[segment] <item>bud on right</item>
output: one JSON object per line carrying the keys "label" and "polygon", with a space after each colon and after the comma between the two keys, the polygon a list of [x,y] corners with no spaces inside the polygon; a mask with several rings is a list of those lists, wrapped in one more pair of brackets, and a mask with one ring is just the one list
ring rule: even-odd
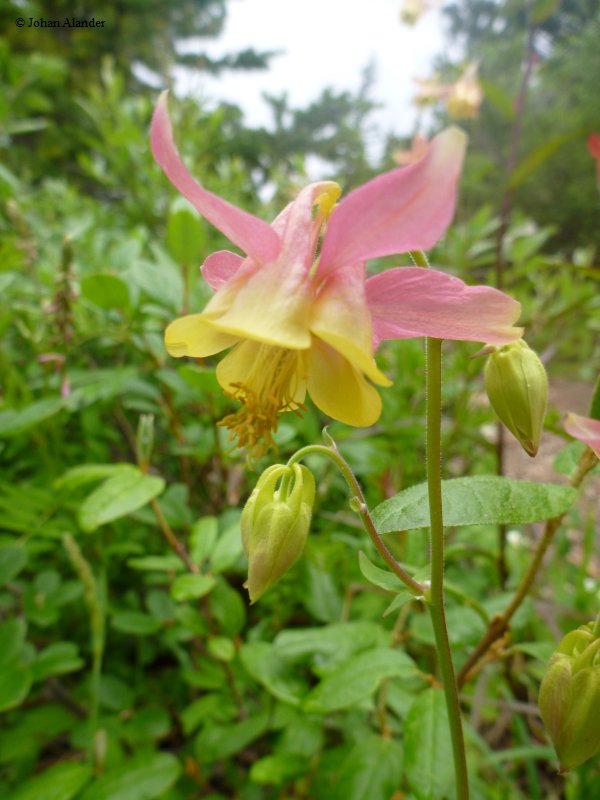
{"label": "bud on right", "polygon": [[533,457],[538,451],[547,404],[548,384],[545,368],[536,353],[522,339],[492,350],[485,367],[485,387],[491,404],[498,417],[516,438],[528,454]]}
{"label": "bud on right", "polygon": [[540,688],[539,701],[541,716],[555,748],[562,772],[567,772],[600,752],[600,639],[595,631],[595,624],[591,623],[565,635],[550,662]]}

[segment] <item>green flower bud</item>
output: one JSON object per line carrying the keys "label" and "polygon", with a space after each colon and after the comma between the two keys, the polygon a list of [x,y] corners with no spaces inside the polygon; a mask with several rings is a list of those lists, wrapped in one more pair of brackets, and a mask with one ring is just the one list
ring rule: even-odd
{"label": "green flower bud", "polygon": [[295,464],[290,467],[279,465],[269,467],[261,476],[243,510],[241,520],[242,542],[248,558],[248,579],[244,585],[248,590],[252,604],[259,599],[300,557],[308,535],[315,494],[315,483],[311,472],[304,466]]}
{"label": "green flower bud", "polygon": [[485,369],[485,386],[491,405],[500,419],[520,443],[526,452],[532,457],[536,455],[539,447],[547,403],[548,385],[545,368],[536,353],[522,340],[496,348],[488,358]]}
{"label": "green flower bud", "polygon": [[543,721],[552,741],[560,763],[561,772],[569,771],[600,752],[600,639],[593,632],[594,625],[591,623],[565,635],[550,662],[540,688],[539,705]]}

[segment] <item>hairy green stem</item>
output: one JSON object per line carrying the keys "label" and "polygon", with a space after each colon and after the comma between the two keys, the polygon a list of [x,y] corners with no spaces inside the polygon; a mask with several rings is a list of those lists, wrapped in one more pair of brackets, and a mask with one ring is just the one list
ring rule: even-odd
{"label": "hairy green stem", "polygon": [[[469,800],[468,776],[461,716],[457,685],[445,614],[444,581],[444,535],[441,480],[441,357],[442,339],[426,338],[427,437],[426,442],[427,482],[430,519],[431,575],[430,586],[427,594],[428,606],[434,632],[439,666],[445,695],[453,753],[457,800]],[[430,266],[425,253],[418,251],[411,251],[410,256],[416,266],[426,268]]]}
{"label": "hairy green stem", "polygon": [[360,516],[366,531],[378,551],[389,567],[404,583],[413,594],[420,597],[424,596],[427,588],[414,579],[396,560],[385,544],[376,529],[372,519],[360,485],[350,467],[338,450],[333,441],[330,438],[330,446],[320,445],[309,445],[297,451],[289,460],[287,465],[291,466],[299,461],[307,455],[318,454],[325,455],[334,461],[339,468],[353,495],[358,502],[354,508]]}
{"label": "hairy green stem", "polygon": [[468,778],[460,707],[452,655],[446,623],[444,603],[444,536],[441,477],[441,339],[426,338],[427,364],[427,429],[426,452],[428,493],[430,517],[431,547],[431,581],[428,597],[428,603],[436,644],[438,661],[446,700],[453,753],[457,800],[468,800],[469,794]]}

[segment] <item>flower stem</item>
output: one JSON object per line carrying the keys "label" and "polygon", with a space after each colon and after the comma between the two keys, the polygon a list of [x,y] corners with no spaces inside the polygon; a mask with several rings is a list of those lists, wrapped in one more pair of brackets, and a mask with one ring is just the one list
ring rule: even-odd
{"label": "flower stem", "polygon": [[468,800],[469,795],[468,778],[460,707],[451,649],[448,636],[444,605],[444,538],[441,478],[441,352],[442,340],[428,337],[426,341],[427,363],[427,431],[426,452],[431,541],[431,581],[428,597],[428,604],[435,637],[439,665],[446,701],[453,752],[457,800]]}
{"label": "flower stem", "polygon": [[385,544],[382,538],[376,529],[371,516],[360,485],[350,467],[338,450],[333,441],[329,436],[330,446],[320,445],[309,445],[297,451],[289,460],[287,466],[291,466],[299,461],[307,455],[316,454],[325,455],[334,461],[339,468],[357,502],[355,509],[360,516],[366,531],[378,551],[384,560],[391,569],[415,596],[422,597],[426,594],[426,587],[414,579],[396,560]]}

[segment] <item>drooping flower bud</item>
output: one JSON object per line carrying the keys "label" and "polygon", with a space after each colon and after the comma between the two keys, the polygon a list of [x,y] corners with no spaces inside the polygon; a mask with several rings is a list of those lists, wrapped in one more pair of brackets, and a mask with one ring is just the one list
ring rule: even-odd
{"label": "drooping flower bud", "polygon": [[543,721],[552,741],[560,763],[561,772],[569,771],[600,752],[600,638],[594,632],[594,624],[590,623],[566,635],[560,643],[550,662],[540,688],[539,705]]}
{"label": "drooping flower bud", "polygon": [[255,602],[290,568],[301,555],[309,530],[315,494],[315,483],[311,472],[304,466],[295,464],[290,467],[276,464],[264,471],[244,508],[241,519],[242,542],[248,558],[248,579],[244,585],[248,590],[251,602]]}
{"label": "drooping flower bud", "polygon": [[533,457],[538,451],[547,404],[548,384],[545,368],[536,353],[522,339],[493,350],[487,361],[485,369],[485,387],[491,404],[498,417],[516,438],[528,454]]}

